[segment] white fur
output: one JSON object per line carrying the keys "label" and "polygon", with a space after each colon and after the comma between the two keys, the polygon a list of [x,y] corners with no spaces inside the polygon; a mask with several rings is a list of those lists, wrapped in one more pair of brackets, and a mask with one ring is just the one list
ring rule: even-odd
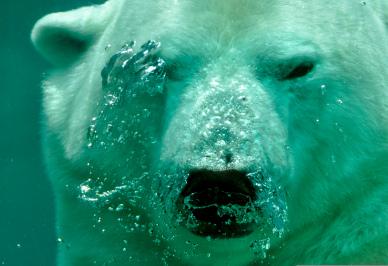
{"label": "white fur", "polygon": [[[387,24],[388,8],[385,0],[363,1],[280,0],[264,1],[245,0],[217,1],[168,0],[164,1],[112,0],[102,5],[49,15],[37,22],[32,34],[32,39],[38,51],[57,67],[43,84],[45,113],[44,146],[47,168],[56,193],[58,237],[62,239],[59,248],[58,264],[62,266],[73,265],[159,265],[163,262],[173,265],[247,265],[253,258],[247,244],[251,239],[218,240],[210,242],[170,227],[161,214],[151,209],[153,205],[148,202],[152,180],[139,177],[155,168],[168,168],[172,165],[189,165],[196,168],[224,169],[217,156],[204,159],[203,154],[223,154],[209,139],[200,134],[208,121],[200,112],[211,104],[217,106],[224,95],[245,95],[249,101],[246,108],[248,119],[241,116],[230,129],[234,135],[243,129],[247,132],[245,142],[249,148],[244,150],[240,145],[230,146],[238,160],[231,168],[242,169],[249,164],[262,164],[266,155],[277,168],[275,178],[287,192],[289,215],[288,231],[280,241],[273,244],[262,263],[273,265],[319,264],[388,264],[388,87],[388,43]],[[199,75],[183,69],[183,74],[193,77],[190,84],[169,81],[166,106],[161,105],[162,101],[140,100],[122,111],[122,119],[132,120],[141,109],[148,108],[152,114],[147,119],[133,124],[133,130],[148,138],[156,137],[158,145],[133,141],[103,150],[87,150],[87,130],[102,98],[100,70],[125,41],[136,40],[138,45],[153,39],[161,40],[167,62],[195,58],[206,61]],[[138,224],[147,228],[131,230],[119,225],[120,214],[103,208],[99,210],[79,199],[79,185],[94,175],[119,181],[125,175],[139,183],[133,189],[134,202],[131,206],[131,214],[140,216]],[[318,58],[317,65],[311,76],[290,85],[276,81],[265,73],[276,71],[276,65],[295,53],[312,54]],[[186,240],[200,244],[195,248],[190,248]],[[157,232],[149,234],[148,224],[152,224]],[[214,91],[210,89],[216,78],[218,83]],[[239,86],[247,87],[239,92]]]}

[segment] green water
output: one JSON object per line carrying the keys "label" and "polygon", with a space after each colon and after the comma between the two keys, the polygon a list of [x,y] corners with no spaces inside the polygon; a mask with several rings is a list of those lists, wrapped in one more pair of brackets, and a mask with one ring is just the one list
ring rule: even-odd
{"label": "green water", "polygon": [[44,173],[44,166],[41,158],[40,137],[40,114],[41,96],[40,81],[44,72],[50,67],[34,50],[30,42],[29,35],[34,22],[41,17],[51,12],[65,10],[85,5],[104,2],[103,1],[73,0],[49,0],[27,1],[2,0],[0,14],[0,31],[1,35],[0,48],[0,119],[1,123],[0,130],[0,265],[15,266],[47,266],[54,265],[55,259],[56,240],[54,232],[54,220],[53,197],[50,185]]}

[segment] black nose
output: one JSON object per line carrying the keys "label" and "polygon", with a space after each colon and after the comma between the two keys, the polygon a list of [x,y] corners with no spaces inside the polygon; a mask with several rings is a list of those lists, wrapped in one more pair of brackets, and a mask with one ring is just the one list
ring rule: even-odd
{"label": "black nose", "polygon": [[[249,224],[245,224],[238,221],[236,217],[239,211],[246,211],[250,208],[246,207],[256,200],[256,194],[252,183],[245,172],[234,170],[219,171],[201,170],[197,170],[191,172],[177,202],[178,209],[182,211],[183,216],[187,218],[191,215],[197,223],[195,227],[189,228],[192,232],[198,235],[209,235],[213,237],[233,237],[245,235],[249,233]],[[221,213],[224,207],[229,208],[234,208],[236,213],[230,211],[221,215]]]}

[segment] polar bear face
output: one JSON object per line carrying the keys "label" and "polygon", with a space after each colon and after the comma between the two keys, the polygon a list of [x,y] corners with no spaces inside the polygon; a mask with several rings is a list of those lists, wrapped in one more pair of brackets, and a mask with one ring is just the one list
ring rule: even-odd
{"label": "polar bear face", "polygon": [[[355,1],[340,3],[333,1],[323,6],[317,1],[209,1],[205,4],[194,1],[125,1],[115,0],[102,5],[49,15],[37,23],[31,36],[38,50],[57,67],[44,83],[46,124],[44,144],[48,168],[57,195],[58,233],[61,240],[59,265],[89,265],[105,263],[109,265],[149,265],[162,262],[175,265],[226,263],[240,265],[268,260],[268,263],[289,264],[308,262],[333,263],[338,250],[325,250],[317,243],[305,257],[303,247],[323,229],[316,223],[329,224],[337,212],[348,218],[350,214],[338,206],[348,199],[352,200],[387,179],[377,173],[384,172],[375,166],[386,152],[386,96],[388,42],[383,15],[384,6],[378,1],[371,6]],[[333,237],[328,229],[327,238]],[[361,218],[355,214],[354,222]],[[307,226],[306,233],[300,231]]]}

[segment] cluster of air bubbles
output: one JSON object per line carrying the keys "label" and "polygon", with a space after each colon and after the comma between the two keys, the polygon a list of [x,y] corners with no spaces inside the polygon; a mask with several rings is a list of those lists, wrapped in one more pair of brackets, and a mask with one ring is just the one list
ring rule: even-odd
{"label": "cluster of air bubbles", "polygon": [[[123,196],[127,197],[123,198],[123,202],[128,202],[135,201],[135,196],[127,193],[130,189],[130,185],[123,185],[115,187],[112,189],[105,190],[105,182],[98,179],[96,180],[90,178],[80,184],[79,188],[81,193],[80,194],[80,199],[93,204],[97,208],[104,208],[106,207],[111,210],[120,211],[124,209],[124,205],[121,203],[114,207],[113,205],[115,201]],[[126,198],[129,197],[126,195],[131,195],[131,198]]]}
{"label": "cluster of air bubbles", "polygon": [[[152,118],[151,107],[144,104],[157,98],[163,91],[166,72],[165,62],[156,55],[160,47],[160,42],[150,40],[137,49],[134,41],[127,43],[109,59],[101,73],[102,81],[102,87],[100,101],[96,103],[97,108],[89,124],[87,131],[87,145],[91,152],[96,152],[101,158],[105,155],[110,158],[115,158],[123,149],[128,158],[106,162],[113,169],[127,167],[129,163],[133,161],[146,162],[147,155],[145,145],[154,145],[158,141],[151,131],[143,130],[144,121],[148,121]],[[96,164],[92,161],[87,164],[90,173],[78,187],[78,194],[80,200],[92,206],[95,210],[94,217],[94,227],[103,233],[108,229],[104,227],[103,218],[106,212],[114,213],[120,225],[124,227],[126,232],[144,232],[153,231],[152,226],[145,222],[146,217],[140,216],[145,207],[138,203],[144,201],[143,197],[145,188],[144,183],[149,176],[145,162],[137,166],[143,173],[119,177],[101,170],[106,166]],[[110,45],[106,50],[112,49]]]}
{"label": "cluster of air bubbles", "polygon": [[96,178],[90,177],[79,185],[79,198],[83,201],[89,204],[97,211],[96,215],[96,223],[100,224],[102,219],[98,213],[101,212],[108,211],[116,213],[119,215],[118,221],[128,232],[132,232],[140,230],[146,231],[146,227],[142,222],[142,217],[134,212],[133,209],[138,209],[143,206],[139,206],[139,201],[142,197],[141,195],[143,192],[144,188],[141,184],[149,173],[144,173],[140,178],[130,178],[124,177],[119,180],[120,185],[115,186],[113,181],[106,178]]}
{"label": "cluster of air bubbles", "polygon": [[125,110],[137,99],[142,99],[159,95],[163,93],[164,86],[166,75],[166,62],[156,55],[160,47],[160,42],[151,40],[143,44],[137,51],[135,48],[135,42],[133,41],[123,45],[121,49],[111,57],[101,72],[102,81],[103,101],[98,104],[98,113],[92,118],[87,132],[88,146],[90,148],[97,146],[101,147],[105,149],[113,145],[126,143],[130,139],[143,139],[139,132],[127,130],[137,128],[135,124],[150,116],[150,112],[148,109],[140,110],[135,114]]}
{"label": "cluster of air bubbles", "polygon": [[[236,94],[225,91],[220,90],[209,93],[208,99],[198,107],[196,113],[191,118],[190,123],[193,127],[193,132],[197,132],[204,141],[202,141],[203,146],[197,146],[193,148],[201,151],[205,150],[205,155],[200,160],[202,165],[209,165],[210,161],[209,158],[219,158],[218,163],[223,163],[222,159],[228,151],[241,151],[241,153],[248,154],[252,153],[252,148],[258,146],[252,145],[252,141],[257,141],[260,139],[254,137],[258,132],[252,129],[252,125],[258,118],[250,109],[246,101],[246,96],[243,94]],[[207,150],[206,147],[212,147]]]}
{"label": "cluster of air bubbles", "polygon": [[270,238],[263,238],[265,239],[258,240],[254,240],[250,245],[250,247],[256,257],[261,259],[265,259],[267,256],[267,251],[269,250],[270,246]]}
{"label": "cluster of air bubbles", "polygon": [[271,176],[266,176],[260,171],[257,172],[249,173],[248,176],[251,180],[257,192],[257,199],[254,204],[255,204],[256,208],[260,209],[263,215],[266,219],[263,222],[272,229],[272,233],[279,238],[283,237],[286,229],[286,225],[288,220],[288,208],[286,202],[285,194],[283,189],[279,186],[272,180]]}
{"label": "cluster of air bubbles", "polygon": [[260,237],[252,242],[251,242],[250,247],[255,256],[260,259],[265,259],[267,255],[267,252],[271,246],[271,241],[274,239],[279,239],[283,237],[287,229],[288,217],[288,210],[284,190],[274,182],[270,176],[266,176],[260,171],[248,174],[257,192],[257,200],[253,203],[257,211],[255,212],[257,216],[255,222],[259,226],[261,233]]}
{"label": "cluster of air bubbles", "polygon": [[133,41],[126,44],[121,48],[121,50],[112,56],[104,68],[101,73],[103,89],[106,91],[112,90],[112,95],[125,93],[136,93],[136,90],[144,90],[141,93],[145,91],[152,96],[163,92],[164,83],[166,74],[166,65],[165,61],[156,55],[162,43],[151,39],[140,47],[139,51],[135,52],[135,42]]}

